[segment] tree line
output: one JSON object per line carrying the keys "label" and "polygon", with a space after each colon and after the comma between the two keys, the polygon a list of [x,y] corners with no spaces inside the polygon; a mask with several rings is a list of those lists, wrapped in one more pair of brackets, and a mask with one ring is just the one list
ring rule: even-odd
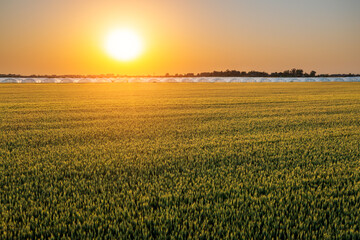
{"label": "tree line", "polygon": [[76,75],[72,74],[62,75],[31,75],[9,74],[0,74],[0,78],[7,77],[41,78],[107,78],[130,77],[286,77],[288,78],[295,77],[349,77],[360,76],[360,74],[351,74],[353,73],[345,74],[321,74],[317,75],[315,70],[313,70],[308,73],[300,69],[293,68],[293,69],[282,71],[284,72],[275,72],[269,73],[262,71],[245,71],[231,70],[219,71],[195,73],[178,74],[171,74],[167,73],[164,75],[143,75],[133,76],[117,74],[110,74],[88,75]]}
{"label": "tree line", "polygon": [[317,75],[315,70],[313,70],[308,73],[300,69],[293,68],[293,69],[282,71],[284,72],[275,72],[269,73],[262,71],[253,71],[245,72],[247,71],[230,70],[222,71],[204,72],[196,74],[191,73],[185,74],[177,74],[173,75],[167,74],[164,76],[169,77],[171,76],[176,77],[341,77],[360,76],[359,74],[323,74]]}

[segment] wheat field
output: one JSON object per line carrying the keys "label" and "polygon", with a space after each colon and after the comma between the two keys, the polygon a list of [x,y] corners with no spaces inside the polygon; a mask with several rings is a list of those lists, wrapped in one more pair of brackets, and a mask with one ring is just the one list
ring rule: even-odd
{"label": "wheat field", "polygon": [[183,239],[187,238],[204,239],[322,238],[360,238],[360,127],[360,83],[112,83],[104,84],[0,84],[0,239],[19,238],[81,239],[85,238],[130,239]]}

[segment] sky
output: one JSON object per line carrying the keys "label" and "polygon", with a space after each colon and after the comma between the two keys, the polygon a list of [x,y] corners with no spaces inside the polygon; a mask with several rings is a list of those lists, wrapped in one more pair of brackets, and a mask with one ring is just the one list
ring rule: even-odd
{"label": "sky", "polygon": [[[314,70],[320,73],[360,73],[360,0],[174,0],[134,0],[130,1],[118,0],[0,0],[0,73],[33,74],[100,74],[153,75],[197,72],[232,69],[243,71],[257,70],[270,72],[281,71],[292,68],[301,68],[308,72]],[[137,59],[127,62],[118,61],[106,53],[104,46],[105,39],[109,32],[120,28],[129,28],[137,32],[143,41],[144,51]]]}

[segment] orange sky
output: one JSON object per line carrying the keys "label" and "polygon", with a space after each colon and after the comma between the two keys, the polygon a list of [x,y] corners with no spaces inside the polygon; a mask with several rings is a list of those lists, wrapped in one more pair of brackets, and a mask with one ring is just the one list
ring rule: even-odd
{"label": "orange sky", "polygon": [[[272,72],[285,70],[293,67],[302,68],[306,71],[315,70],[319,73],[360,73],[360,16],[357,12],[360,8],[360,1],[354,0],[341,1],[333,0],[304,1],[286,0],[269,1],[265,0],[242,1],[238,0],[217,1],[213,0],[153,1],[117,1],[65,0],[59,1],[37,0],[0,1],[0,27],[2,34],[0,38],[0,73],[39,74],[105,74],[109,73],[135,75],[148,74],[182,73],[232,69],[246,71],[255,70]],[[111,58],[104,50],[105,35],[110,31],[120,27],[132,28],[142,36],[145,46],[145,51],[138,59],[125,63]]]}

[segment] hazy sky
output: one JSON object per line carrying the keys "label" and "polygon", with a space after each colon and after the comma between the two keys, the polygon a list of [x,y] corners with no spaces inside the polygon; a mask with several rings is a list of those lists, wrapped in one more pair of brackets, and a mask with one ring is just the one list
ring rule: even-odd
{"label": "hazy sky", "polygon": [[[294,67],[302,68],[306,71],[315,70],[319,73],[360,73],[360,0],[202,0],[146,0],[142,1],[102,0],[0,0],[0,73],[41,74],[96,74],[105,73],[128,74],[154,74],[195,72],[232,69],[242,70],[281,71]],[[140,34],[145,44],[145,51],[136,61],[125,63],[117,61],[104,52],[105,35],[110,31],[122,27],[132,28]]]}

